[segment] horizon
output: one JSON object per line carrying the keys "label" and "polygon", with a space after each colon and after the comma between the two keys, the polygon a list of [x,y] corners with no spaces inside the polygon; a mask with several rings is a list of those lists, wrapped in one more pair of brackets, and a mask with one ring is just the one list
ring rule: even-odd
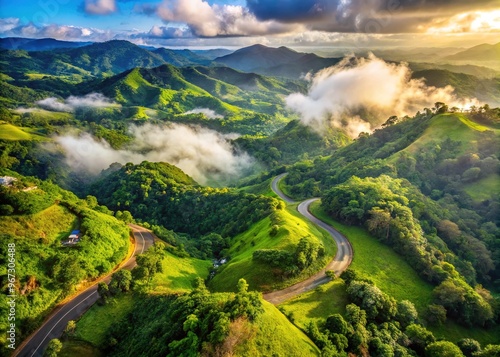
{"label": "horizon", "polygon": [[331,47],[362,48],[395,48],[444,47],[463,48],[485,43],[492,44],[497,43],[500,32],[500,3],[492,0],[483,0],[472,2],[461,0],[443,4],[436,0],[425,1],[401,0],[395,2],[382,0],[367,4],[355,1],[300,0],[282,0],[272,3],[262,0],[167,0],[154,2],[121,0],[86,0],[71,2],[60,0],[48,0],[44,2],[32,0],[19,0],[15,3],[3,3],[0,12],[0,37],[49,38],[66,41],[85,42],[103,42],[111,40],[126,40],[138,45],[171,48],[241,48],[258,43],[271,47],[306,48],[310,47],[325,48]]}

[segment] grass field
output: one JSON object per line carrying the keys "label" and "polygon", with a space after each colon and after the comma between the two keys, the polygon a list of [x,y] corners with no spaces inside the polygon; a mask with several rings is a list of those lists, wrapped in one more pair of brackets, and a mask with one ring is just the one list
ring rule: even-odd
{"label": "grass field", "polygon": [[193,283],[198,276],[205,280],[209,274],[209,270],[212,265],[211,261],[192,258],[180,258],[167,252],[164,260],[163,261],[163,273],[158,273],[153,279],[150,290],[156,293],[164,293],[185,292],[193,289]]}
{"label": "grass field", "polygon": [[464,186],[464,191],[471,196],[472,199],[477,202],[481,202],[485,200],[491,199],[494,193],[500,192],[500,175],[496,174],[492,174],[478,181],[469,184]]}
{"label": "grass field", "polygon": [[316,202],[311,205],[311,212],[317,217],[330,224],[346,236],[351,243],[354,251],[354,258],[351,267],[364,276],[370,279],[381,289],[388,294],[399,300],[407,299],[413,302],[420,313],[431,302],[433,286],[421,279],[408,263],[400,256],[389,247],[383,244],[370,235],[367,231],[359,227],[347,226],[339,223],[331,219],[321,208],[319,202]]}
{"label": "grass field", "polygon": [[76,340],[68,340],[63,342],[63,346],[62,350],[58,353],[57,357],[90,357],[88,356],[97,357],[102,357],[106,356],[91,344],[84,341]]}
{"label": "grass field", "polygon": [[36,136],[31,134],[19,127],[9,124],[0,124],[0,139],[5,140],[15,141],[28,140],[32,140],[38,137]]}
{"label": "grass field", "polygon": [[324,322],[327,317],[335,313],[345,314],[345,307],[348,303],[346,288],[343,280],[337,279],[308,292],[304,293],[297,297],[280,304],[285,311],[293,316],[294,322],[300,328],[304,329],[309,321],[319,322]]}
{"label": "grass field", "polygon": [[258,195],[262,195],[270,197],[278,198],[278,196],[272,191],[270,186],[272,179],[272,178],[258,184],[251,186],[247,186],[240,189],[238,190],[245,193],[246,193]]}
{"label": "grass field", "polygon": [[108,304],[101,306],[95,303],[78,321],[76,331],[76,339],[80,339],[88,342],[97,347],[102,346],[105,341],[106,334],[111,325],[125,317],[128,312],[130,312],[133,307],[133,303],[134,295],[130,294],[124,294],[110,300]]}
{"label": "grass field", "polygon": [[[275,223],[268,217],[255,224],[247,231],[235,237],[232,242],[232,246],[229,253],[232,259],[224,266],[209,283],[209,287],[216,291],[234,291],[240,278],[246,279],[252,289],[263,291],[285,287],[302,280],[324,267],[329,260],[334,256],[335,250],[334,242],[328,234],[306,220],[296,211],[295,206],[291,206],[285,210],[276,212]],[[262,249],[280,249],[293,251],[301,238],[307,236],[315,237],[324,244],[327,253],[325,257],[314,264],[295,278],[284,281],[275,274],[269,265],[253,261],[252,255],[255,250]],[[272,226],[277,223],[280,228],[276,236],[271,238],[270,231]]]}
{"label": "grass field", "polygon": [[261,356],[265,357],[270,356],[282,357],[295,356],[319,356],[320,352],[311,340],[301,331],[297,327],[290,323],[284,315],[275,307],[271,304],[264,301],[263,306],[265,312],[257,318],[256,322],[257,328],[255,332],[255,337],[249,339],[237,347],[235,355],[248,357]]}
{"label": "grass field", "polygon": [[59,244],[59,240],[67,236],[73,229],[77,227],[78,221],[77,217],[66,208],[59,205],[54,205],[42,211],[33,215],[13,216],[4,216],[0,221],[0,232],[7,232],[11,235],[23,239],[43,239],[44,242]]}
{"label": "grass field", "polygon": [[[404,150],[412,154],[414,154],[423,148],[435,143],[439,143],[448,138],[462,143],[461,149],[458,149],[457,156],[462,153],[467,152],[477,152],[477,145],[483,136],[482,133],[487,130],[492,130],[498,136],[500,136],[500,130],[487,127],[472,121],[464,114],[457,113],[448,113],[435,116],[431,121],[429,126],[422,135]],[[399,155],[397,152],[393,157]]]}
{"label": "grass field", "polygon": [[[381,290],[399,300],[407,299],[414,303],[420,314],[431,301],[433,286],[422,280],[414,270],[396,253],[392,249],[378,241],[362,228],[346,226],[339,223],[330,218],[321,208],[319,202],[315,202],[310,208],[314,215],[335,227],[349,239],[354,249],[354,258],[351,267],[366,277],[371,279]],[[437,338],[443,338],[455,342],[465,337],[470,337],[476,339],[484,345],[489,343],[500,344],[500,326],[491,329],[467,328],[460,325],[453,321],[448,320],[442,327],[427,327],[434,333]],[[286,309],[295,313],[298,322],[314,308],[307,306],[307,293],[297,297],[288,307],[288,302],[283,305]],[[338,307],[324,307],[324,312],[337,312]],[[296,300],[300,301],[295,308],[293,302]],[[315,303],[311,298],[310,303],[313,307]],[[342,300],[342,294],[339,295]]]}

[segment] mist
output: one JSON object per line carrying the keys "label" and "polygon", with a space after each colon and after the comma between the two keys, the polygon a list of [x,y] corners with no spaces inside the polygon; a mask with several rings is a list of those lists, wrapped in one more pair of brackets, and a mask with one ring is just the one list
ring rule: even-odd
{"label": "mist", "polygon": [[223,117],[222,115],[218,114],[213,110],[208,108],[197,108],[193,109],[182,114],[184,115],[193,114],[203,114],[209,119],[222,119]]}
{"label": "mist", "polygon": [[61,101],[57,98],[51,97],[35,102],[41,107],[50,110],[54,111],[65,112],[72,112],[76,109],[80,107],[92,107],[96,108],[113,107],[117,107],[121,106],[117,103],[112,101],[100,93],[90,93],[82,97],[74,96],[70,96],[63,101]]}
{"label": "mist", "polygon": [[99,140],[86,133],[79,135],[67,135],[55,137],[55,141],[63,148],[66,158],[66,162],[74,171],[82,171],[96,175],[113,163],[117,162],[123,164],[130,162],[137,164],[145,160],[155,162],[166,162],[177,166],[200,183],[219,182],[237,178],[254,163],[251,157],[245,153],[235,151],[227,137],[215,131],[204,128],[175,124],[167,126],[159,126],[147,124],[143,126],[133,126],[129,128],[134,140],[125,148],[116,151],[104,140]]}
{"label": "mist", "polygon": [[406,63],[396,64],[388,63],[370,54],[368,58],[347,57],[338,64],[320,71],[310,79],[311,85],[307,95],[296,93],[290,95],[285,99],[287,107],[300,114],[302,123],[306,124],[321,133],[328,127],[342,128],[354,139],[362,132],[371,132],[393,115],[400,117],[406,115],[412,115],[426,107],[432,107],[435,102],[445,102],[451,107],[466,108],[480,103],[475,99],[459,99],[455,96],[453,87],[438,88],[426,85],[423,79],[411,79],[411,71]]}

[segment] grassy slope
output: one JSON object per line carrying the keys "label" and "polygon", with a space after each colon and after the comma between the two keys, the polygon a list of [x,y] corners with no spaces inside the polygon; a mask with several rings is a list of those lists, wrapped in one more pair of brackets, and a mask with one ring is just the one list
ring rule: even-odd
{"label": "grassy slope", "polygon": [[[401,152],[405,152],[413,156],[421,150],[438,145],[442,145],[445,139],[449,138],[462,144],[457,151],[457,157],[465,153],[473,152],[478,152],[478,144],[484,137],[483,132],[492,130],[500,141],[500,130],[480,124],[469,119],[466,115],[459,113],[449,113],[439,115],[431,119],[431,123],[421,136],[405,149],[393,155],[386,160],[390,163],[394,163],[400,155]],[[500,183],[498,175],[490,175],[490,176],[462,187],[465,192],[470,195],[473,200],[480,202],[484,200],[491,199],[492,194],[500,190]]]}
{"label": "grassy slope", "polygon": [[[321,231],[315,226],[302,218],[294,207],[276,213],[280,228],[276,237],[271,237],[269,232],[274,223],[268,217],[255,224],[247,231],[233,238],[232,246],[229,252],[231,258],[230,262],[221,269],[210,283],[210,287],[217,291],[233,291],[237,285],[238,280],[242,278],[246,279],[252,289],[262,290],[266,291],[275,288],[287,286],[304,279],[312,274],[312,270],[318,271],[333,257],[335,249],[333,241],[325,232]],[[327,251],[327,255],[310,269],[293,279],[285,281],[274,275],[271,268],[266,264],[252,261],[252,255],[255,250],[262,249],[282,249],[292,251],[301,238],[306,236],[317,237],[324,245]]]}
{"label": "grassy slope", "polygon": [[[27,246],[25,244],[21,245],[17,243],[16,266],[16,275],[23,278],[26,274],[36,276],[43,286],[39,288],[39,294],[36,300],[32,301],[28,312],[26,304],[18,306],[17,317],[19,319],[29,316],[36,316],[44,311],[55,303],[60,296],[61,290],[50,289],[50,280],[44,268],[40,265],[40,261],[33,256],[45,256],[47,252],[54,248],[44,245],[36,244],[40,238],[52,246],[58,246],[61,238],[67,237],[69,233],[77,225],[77,217],[71,213],[64,207],[58,205],[54,205],[32,216],[3,216],[0,220],[0,232],[9,234],[10,238],[5,238],[13,241],[2,242],[6,244],[12,242],[29,241],[29,245],[34,248],[24,252],[21,247]],[[4,329],[8,321],[2,317],[0,320],[0,329]],[[0,268],[0,275],[6,275],[6,265]],[[5,344],[5,333],[0,336],[0,343]],[[3,294],[0,303],[6,304],[6,296]]]}
{"label": "grassy slope", "polygon": [[[459,113],[448,113],[435,116],[431,121],[429,126],[419,138],[403,150],[413,155],[421,149],[434,143],[438,144],[442,143],[445,139],[450,138],[455,141],[459,141],[463,144],[459,152],[457,152],[457,156],[467,151],[477,152],[477,144],[482,138],[481,133],[487,130],[493,130],[500,138],[500,130],[490,128],[472,121],[463,114]],[[399,153],[395,153],[389,160],[399,157]]]}
{"label": "grassy slope", "polygon": [[352,244],[354,252],[354,257],[351,267],[366,277],[370,279],[381,289],[398,300],[408,299],[414,303],[418,311],[422,312],[425,307],[430,303],[431,299],[432,285],[423,281],[404,259],[387,246],[378,241],[362,228],[343,225],[331,219],[320,208],[318,201],[311,206],[311,211],[318,217],[333,226],[346,236]]}
{"label": "grassy slope", "polygon": [[500,175],[496,174],[492,174],[477,181],[464,186],[464,191],[471,196],[474,201],[479,202],[486,200],[491,199],[492,193],[500,192]]}
{"label": "grassy slope", "polygon": [[345,307],[348,303],[348,299],[344,282],[340,279],[330,282],[315,289],[298,296],[281,304],[280,307],[284,308],[287,314],[289,313],[293,316],[294,322],[300,328],[304,329],[309,321],[320,322],[324,322],[329,315],[336,313],[345,314]]}
{"label": "grassy slope", "polygon": [[257,330],[254,338],[250,338],[237,347],[235,355],[252,357],[257,356],[274,356],[278,357],[299,356],[319,356],[320,352],[311,340],[301,331],[289,322],[286,317],[271,304],[264,301],[264,314],[260,315],[256,320]]}
{"label": "grassy slope", "polygon": [[122,319],[130,312],[133,307],[133,303],[134,295],[130,294],[124,294],[113,299],[107,304],[103,306],[96,304],[81,317],[77,323],[76,334],[76,338],[89,342],[95,346],[99,346],[103,344],[108,330],[113,323]]}
{"label": "grassy slope", "polygon": [[209,273],[209,269],[212,265],[211,261],[192,258],[180,258],[169,253],[166,253],[166,257],[163,261],[163,273],[157,274],[154,278],[151,284],[151,290],[155,293],[170,293],[190,291],[193,287],[193,283],[196,278],[199,277],[206,279]]}
{"label": "grassy slope", "polygon": [[0,124],[0,139],[7,140],[15,141],[26,140],[43,140],[44,138],[36,134],[29,133],[33,129],[19,127],[9,124]]}
{"label": "grassy slope", "polygon": [[16,237],[23,239],[35,239],[43,237],[46,242],[59,244],[59,239],[65,238],[77,224],[77,217],[66,208],[58,205],[54,205],[34,215],[12,216],[3,216],[0,222],[0,232],[7,232]]}
{"label": "grassy slope", "polygon": [[[349,238],[354,250],[354,259],[351,267],[371,280],[384,291],[398,300],[406,299],[412,301],[420,314],[431,301],[433,286],[423,281],[411,267],[400,256],[387,246],[379,242],[371,236],[363,228],[345,226],[333,220],[326,215],[317,202],[311,206],[311,210],[316,216],[329,223]],[[500,343],[500,326],[492,329],[482,329],[478,328],[472,329],[464,327],[452,321],[448,320],[446,324],[440,327],[427,327],[434,333],[437,338],[443,338],[450,341],[456,342],[462,338],[468,337],[476,339],[484,345],[490,343]],[[314,308],[312,303],[309,307],[301,307],[305,312],[296,313],[300,324],[300,316],[309,313]],[[333,305],[325,309],[326,315],[339,312],[337,306]],[[294,311],[293,304],[287,304],[283,306],[290,311]],[[307,301],[307,293],[295,299]],[[339,293],[340,299],[344,297]]]}
{"label": "grassy slope", "polygon": [[95,357],[104,357],[105,355],[92,345],[86,342],[78,340],[70,340],[64,342],[62,350],[58,353],[58,357],[86,357],[90,356]]}
{"label": "grassy slope", "polygon": [[[192,258],[180,258],[171,254],[166,251],[163,266],[164,272],[155,276],[149,288],[152,293],[181,293],[189,291],[193,288],[192,283],[197,276],[205,279],[208,275],[211,262]],[[104,341],[107,331],[112,323],[124,317],[133,307],[134,294],[125,294],[112,300],[109,304],[102,306],[96,304],[87,312],[80,319],[77,324],[77,331],[76,338],[89,342],[95,346],[100,346]]]}

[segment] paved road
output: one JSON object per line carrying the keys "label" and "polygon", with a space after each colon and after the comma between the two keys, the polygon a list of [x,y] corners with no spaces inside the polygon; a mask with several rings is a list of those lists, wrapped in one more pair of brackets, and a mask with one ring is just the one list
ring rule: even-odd
{"label": "paved road", "polygon": [[[36,357],[43,356],[43,352],[51,339],[60,337],[70,320],[76,320],[98,300],[99,296],[97,292],[97,282],[87,289],[62,306],[58,306],[46,320],[43,325],[26,339],[14,352],[11,356],[22,357]],[[154,243],[154,238],[153,234],[144,228],[136,225],[130,225],[133,231],[135,243],[134,253],[126,262],[122,263],[121,267],[129,270],[136,266],[135,256],[144,252]],[[112,277],[108,276],[100,280],[108,283]]]}
{"label": "paved road", "polygon": [[[300,203],[297,208],[302,215],[313,223],[327,231],[333,238],[337,246],[337,252],[334,258],[324,269],[307,279],[301,282],[284,289],[265,294],[263,295],[264,299],[274,304],[278,304],[294,297],[302,293],[313,289],[320,285],[330,281],[330,278],[326,276],[326,270],[334,270],[337,276],[342,272],[347,269],[351,262],[353,257],[353,252],[352,247],[346,237],[329,225],[315,217],[309,212],[309,206],[315,201],[319,200],[319,198],[311,198]],[[282,198],[286,197],[289,203],[294,203],[294,201],[285,195],[278,189],[278,181],[286,175],[286,173],[276,177],[272,182],[272,190]]]}
{"label": "paved road", "polygon": [[287,203],[292,204],[297,203],[297,202],[282,192],[279,187],[279,183],[283,177],[284,177],[288,174],[286,173],[282,173],[274,178],[272,181],[271,186],[273,191],[283,200]]}

